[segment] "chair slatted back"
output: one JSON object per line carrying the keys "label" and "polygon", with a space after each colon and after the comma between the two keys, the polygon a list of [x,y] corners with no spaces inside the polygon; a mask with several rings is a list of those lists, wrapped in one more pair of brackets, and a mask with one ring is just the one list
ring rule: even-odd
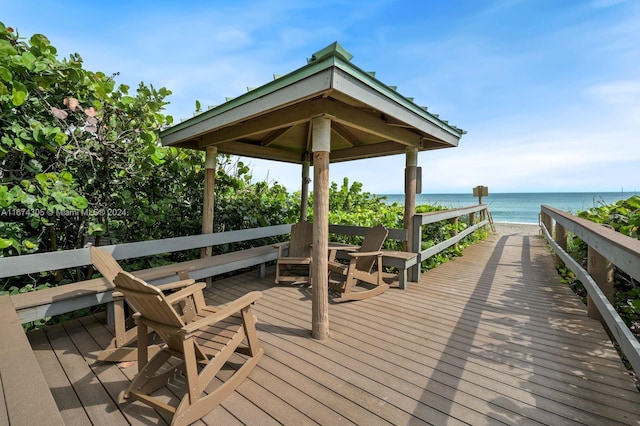
{"label": "chair slatted back", "polygon": [[126,299],[143,318],[154,322],[153,328],[161,338],[170,348],[180,352],[182,351],[182,341],[177,331],[185,324],[179,314],[167,300],[162,291],[127,272],[123,271],[116,275],[114,282],[117,290],[124,294]]}
{"label": "chair slatted back", "polygon": [[121,267],[111,254],[104,251],[96,247],[92,246],[90,248],[90,253],[92,262],[96,269],[108,280],[113,283],[115,278],[118,273],[123,271]]}
{"label": "chair slatted back", "polygon": [[291,237],[289,247],[289,252],[288,257],[311,257],[311,247],[313,236],[313,223],[304,221],[292,225],[291,232]]}
{"label": "chair slatted back", "polygon": [[[385,240],[388,234],[388,230],[382,225],[377,226],[369,229],[366,233],[362,244],[358,251],[361,252],[375,252],[380,251]],[[376,260],[376,258],[372,256],[367,256],[358,259],[356,263],[356,269],[361,271],[370,272]]]}

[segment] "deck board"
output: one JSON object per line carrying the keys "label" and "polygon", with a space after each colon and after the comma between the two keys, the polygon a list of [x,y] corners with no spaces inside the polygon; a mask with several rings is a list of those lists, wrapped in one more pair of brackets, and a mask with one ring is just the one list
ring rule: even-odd
{"label": "deck board", "polygon": [[[463,256],[422,275],[420,283],[410,283],[407,290],[392,288],[383,294],[367,300],[329,305],[331,338],[322,342],[311,339],[311,290],[304,286],[273,286],[274,268],[269,268],[265,279],[257,279],[255,271],[215,281],[205,294],[209,303],[220,304],[257,289],[264,295],[255,305],[258,333],[266,352],[261,362],[236,391],[197,424],[292,424],[440,425],[549,424],[623,424],[640,425],[640,394],[599,322],[587,318],[585,307],[566,285],[561,284],[543,239],[536,236],[501,235],[465,249]],[[31,344],[65,420],[73,420],[80,424],[164,424],[158,413],[138,403],[115,404],[117,393],[131,380],[138,367],[94,362],[97,351],[107,345],[113,332],[98,315],[30,334]]]}

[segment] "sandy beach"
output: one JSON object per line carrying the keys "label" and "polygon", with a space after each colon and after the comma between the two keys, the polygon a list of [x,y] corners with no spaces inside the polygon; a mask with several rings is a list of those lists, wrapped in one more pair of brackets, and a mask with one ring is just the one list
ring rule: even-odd
{"label": "sandy beach", "polygon": [[540,229],[539,225],[535,224],[523,224],[513,223],[499,222],[495,222],[494,224],[498,234],[507,234],[526,235],[540,235]]}

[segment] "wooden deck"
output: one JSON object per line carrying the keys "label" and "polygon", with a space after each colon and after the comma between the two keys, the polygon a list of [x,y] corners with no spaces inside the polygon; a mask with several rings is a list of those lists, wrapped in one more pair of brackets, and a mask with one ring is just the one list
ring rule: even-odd
{"label": "wooden deck", "polygon": [[[210,303],[221,303],[253,290],[263,290],[264,296],[256,305],[259,336],[265,348],[265,356],[239,389],[197,424],[288,424],[438,425],[453,424],[543,424],[640,425],[640,394],[598,321],[588,319],[582,302],[559,280],[543,238],[534,236],[499,235],[465,250],[464,256],[422,275],[421,283],[410,283],[407,291],[394,288],[373,299],[330,305],[331,340],[317,341],[310,339],[311,304],[309,287],[273,285],[274,269],[269,269],[266,280],[257,280],[253,272],[214,282],[207,295]],[[104,363],[93,364],[97,351],[107,345],[112,332],[93,316],[29,334],[30,341],[67,425],[166,424],[158,414],[138,403],[119,405],[113,401],[137,370],[135,365],[127,367]]]}

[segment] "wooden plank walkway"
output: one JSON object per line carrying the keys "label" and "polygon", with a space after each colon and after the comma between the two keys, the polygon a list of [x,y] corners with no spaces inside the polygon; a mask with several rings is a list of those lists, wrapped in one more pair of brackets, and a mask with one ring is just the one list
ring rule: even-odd
{"label": "wooden plank walkway", "polygon": [[[266,280],[257,280],[255,272],[215,281],[207,293],[209,303],[220,304],[253,290],[263,290],[264,296],[256,305],[259,336],[265,348],[265,357],[238,390],[197,424],[217,425],[252,424],[268,425],[341,424],[445,425],[452,424],[493,425],[640,424],[640,394],[598,321],[587,319],[585,307],[569,288],[560,283],[544,240],[537,236],[499,235],[465,250],[464,256],[422,275],[421,283],[410,283],[408,290],[393,288],[374,299],[330,305],[331,340],[317,341],[310,338],[311,290],[304,286],[273,286],[274,270],[269,268]],[[105,363],[92,364],[99,349],[105,347],[113,333],[93,316],[29,334],[32,347],[67,424],[167,424],[157,413],[139,403],[115,404],[115,398],[135,373],[136,365],[128,367]]]}

